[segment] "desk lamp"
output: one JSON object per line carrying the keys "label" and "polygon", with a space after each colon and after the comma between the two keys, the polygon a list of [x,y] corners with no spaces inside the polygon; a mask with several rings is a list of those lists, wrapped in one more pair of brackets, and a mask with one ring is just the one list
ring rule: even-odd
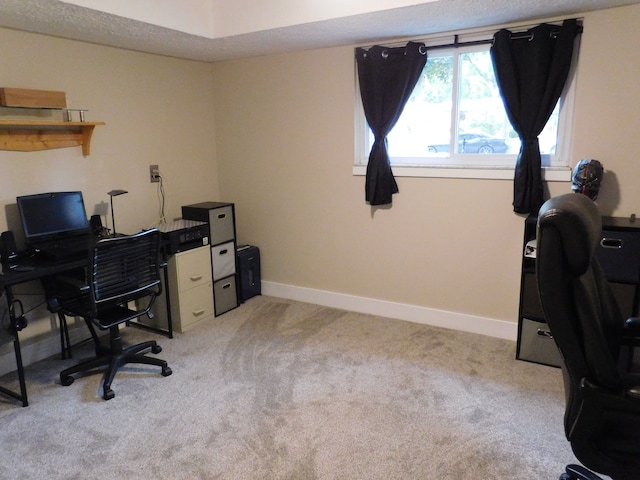
{"label": "desk lamp", "polygon": [[115,238],[116,234],[115,223],[114,217],[113,202],[113,197],[128,193],[128,191],[120,189],[115,189],[108,192],[109,197],[110,196],[111,211],[112,221],[113,235]]}

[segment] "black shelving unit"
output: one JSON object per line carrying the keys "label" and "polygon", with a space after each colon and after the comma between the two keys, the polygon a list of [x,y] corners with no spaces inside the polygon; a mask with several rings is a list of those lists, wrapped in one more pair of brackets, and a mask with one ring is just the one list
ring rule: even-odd
{"label": "black shelving unit", "polygon": [[[635,218],[603,217],[602,235],[596,256],[609,281],[624,318],[638,315],[640,304],[640,220],[635,222]],[[518,335],[516,353],[517,359],[558,367],[561,363],[561,358],[545,320],[538,294],[535,261],[535,246],[537,217],[529,216],[525,220],[518,325]]]}

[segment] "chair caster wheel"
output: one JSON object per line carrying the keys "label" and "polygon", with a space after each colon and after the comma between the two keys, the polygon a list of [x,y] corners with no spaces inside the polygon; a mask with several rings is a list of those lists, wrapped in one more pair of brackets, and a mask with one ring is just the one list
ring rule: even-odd
{"label": "chair caster wheel", "polygon": [[115,397],[115,394],[113,390],[111,389],[107,389],[104,391],[103,398],[105,400],[109,400]]}
{"label": "chair caster wheel", "polygon": [[170,367],[166,366],[167,367],[162,367],[162,376],[166,377],[171,375],[172,373],[172,371]]}
{"label": "chair caster wheel", "polygon": [[151,352],[155,354],[157,354],[161,352],[162,351],[162,347],[160,345],[156,345],[152,347]]}
{"label": "chair caster wheel", "polygon": [[67,386],[71,385],[74,381],[74,378],[71,376],[61,376],[60,379],[61,379],[61,383],[63,386]]}

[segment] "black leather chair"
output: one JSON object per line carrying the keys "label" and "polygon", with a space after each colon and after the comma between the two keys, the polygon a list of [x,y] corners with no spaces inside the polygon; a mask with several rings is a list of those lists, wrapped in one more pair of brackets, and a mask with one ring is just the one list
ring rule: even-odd
{"label": "black leather chair", "polygon": [[[545,203],[539,211],[537,230],[537,278],[540,297],[545,317],[563,360],[562,368],[566,398],[564,429],[576,458],[588,468],[617,480],[640,479],[640,376],[629,372],[623,346],[634,333],[628,330],[638,328],[632,319],[627,327],[607,281],[594,255],[601,237],[601,219],[596,204],[586,196],[575,192],[553,198]],[[568,465],[560,480],[577,479],[591,480],[601,478],[579,465]]]}
{"label": "black leather chair", "polygon": [[62,385],[68,386],[74,382],[73,373],[92,372],[100,367],[107,367],[103,382],[103,399],[108,400],[115,397],[111,385],[118,369],[129,362],[161,366],[162,376],[169,376],[172,372],[165,360],[146,356],[148,349],[156,355],[163,349],[154,341],[149,341],[124,348],[120,331],[120,325],[149,312],[155,299],[161,292],[160,269],[160,233],[156,228],[133,235],[104,239],[97,242],[92,249],[85,282],[78,281],[77,277],[59,276],[55,278],[56,297],[61,312],[65,315],[83,317],[87,322],[109,332],[109,348],[96,348],[96,357],[62,371],[60,377]]}

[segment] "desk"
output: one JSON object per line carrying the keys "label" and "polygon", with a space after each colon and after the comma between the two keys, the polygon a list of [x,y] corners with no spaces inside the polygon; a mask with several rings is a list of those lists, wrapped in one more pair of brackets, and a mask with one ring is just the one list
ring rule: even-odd
{"label": "desk", "polygon": [[[20,390],[19,394],[0,385],[0,392],[18,400],[26,407],[28,403],[27,392],[19,338],[19,327],[14,312],[11,306],[14,301],[13,286],[33,281],[79,268],[87,268],[88,257],[78,259],[59,261],[51,261],[40,259],[32,259],[24,264],[33,269],[25,271],[3,269],[0,275],[0,286],[4,291],[7,298],[7,304],[9,308],[10,323],[9,330],[13,341]],[[168,330],[153,329],[172,338],[173,334],[172,321],[170,313],[169,296],[165,295],[167,303],[168,317]],[[166,262],[162,262],[161,267],[164,274],[164,288],[168,287],[168,280]]]}
{"label": "desk", "polygon": [[10,396],[22,402],[23,406],[28,406],[28,402],[27,393],[19,339],[19,328],[17,324],[17,320],[11,307],[14,300],[13,290],[13,286],[31,281],[38,280],[48,276],[58,274],[70,270],[78,268],[84,268],[87,263],[87,259],[80,259],[78,260],[61,262],[36,260],[30,261],[30,266],[34,269],[26,271],[3,270],[0,276],[0,285],[4,290],[10,315],[10,322],[9,331],[12,337],[13,341],[18,376],[20,389],[19,393],[10,390],[0,385],[0,392]]}

